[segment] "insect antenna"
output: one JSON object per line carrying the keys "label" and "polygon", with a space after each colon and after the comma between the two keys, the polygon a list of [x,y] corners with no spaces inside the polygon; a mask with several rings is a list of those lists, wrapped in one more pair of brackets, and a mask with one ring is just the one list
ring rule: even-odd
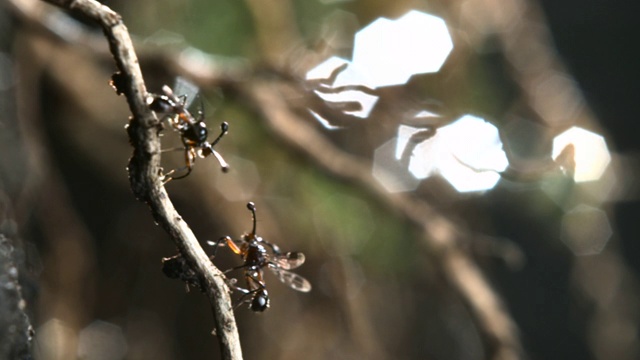
{"label": "insect antenna", "polygon": [[220,154],[215,150],[213,148],[211,144],[205,144],[205,150],[203,153],[204,156],[207,156],[211,154],[214,156],[219,163],[223,172],[228,172],[230,167],[228,164]]}
{"label": "insect antenna", "polygon": [[210,144],[206,142],[202,145],[203,149],[204,147],[202,155],[205,157],[209,155],[214,155],[220,165],[223,172],[228,172],[230,168],[228,164],[220,154],[215,150],[213,148],[228,131],[229,127],[228,122],[223,122],[221,125],[221,132],[217,138]]}
{"label": "insect antenna", "polygon": [[223,122],[221,125],[221,132],[216,139],[212,142],[211,146],[215,146],[225,134],[227,134],[229,129],[229,125],[227,122]]}
{"label": "insect antenna", "polygon": [[256,218],[256,207],[254,203],[253,202],[249,202],[247,205],[247,208],[251,211],[252,215],[253,226],[251,234],[254,238],[256,234],[256,227],[257,223]]}

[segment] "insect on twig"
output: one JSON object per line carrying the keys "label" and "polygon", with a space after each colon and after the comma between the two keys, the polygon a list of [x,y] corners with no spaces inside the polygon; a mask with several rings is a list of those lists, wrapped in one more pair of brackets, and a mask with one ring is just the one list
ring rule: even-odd
{"label": "insect on twig", "polygon": [[[228,281],[230,286],[243,294],[239,301],[238,306],[244,303],[249,303],[249,308],[255,312],[262,312],[268,308],[270,301],[263,275],[263,269],[268,268],[282,283],[295,290],[302,292],[309,292],[312,287],[308,280],[288,270],[294,269],[302,265],[306,259],[302,252],[292,252],[282,253],[278,246],[263,239],[256,234],[256,208],[254,203],[249,202],[246,207],[252,212],[253,226],[252,231],[241,236],[241,240],[235,242],[231,237],[226,236],[211,244],[215,246],[213,258],[218,247],[226,245],[236,254],[242,256],[244,263],[224,272],[226,274],[234,270],[244,269],[244,276],[246,283],[246,289],[236,285],[236,278]],[[271,253],[266,249],[271,248]]]}
{"label": "insect on twig", "polygon": [[[190,173],[197,157],[205,158],[210,155],[214,156],[220,164],[223,172],[229,171],[229,166],[220,154],[213,148],[228,131],[229,127],[227,122],[221,123],[221,132],[215,140],[211,143],[207,142],[208,132],[204,119],[204,115],[201,107],[198,111],[197,118],[192,115],[186,108],[187,96],[176,96],[170,86],[164,85],[162,89],[163,95],[152,94],[146,99],[150,109],[160,114],[164,114],[164,117],[175,130],[179,132],[183,145],[180,149],[185,150],[185,167],[178,169],[174,169],[163,175],[165,184],[170,181],[187,177]],[[186,169],[186,173],[179,176],[174,176],[175,172]]]}

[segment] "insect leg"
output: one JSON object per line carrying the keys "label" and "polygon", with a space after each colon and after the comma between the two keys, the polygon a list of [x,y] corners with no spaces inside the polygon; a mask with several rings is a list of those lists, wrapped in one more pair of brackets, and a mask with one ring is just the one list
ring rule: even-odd
{"label": "insect leg", "polygon": [[206,143],[203,147],[201,154],[202,157],[206,157],[210,155],[214,155],[215,159],[216,158],[220,165],[223,172],[228,172],[229,168],[229,166],[224,159],[217,151],[213,149],[212,145]]}
{"label": "insect leg", "polygon": [[[192,147],[187,147],[185,150],[185,157],[186,167],[171,170],[166,174],[164,174],[165,179],[162,185],[165,185],[172,180],[176,180],[181,179],[187,177],[191,173],[193,165],[195,161],[196,154],[195,153],[195,149]],[[186,174],[179,176],[171,176],[178,171],[183,170],[183,168],[187,170]]]}
{"label": "insect leg", "polygon": [[215,246],[213,254],[210,258],[212,259],[215,258],[215,257],[218,247],[222,246],[226,241],[226,245],[236,254],[241,255],[242,251],[240,247],[236,244],[230,236],[224,236],[226,237],[222,237],[216,241],[214,246]]}
{"label": "insect leg", "polygon": [[227,281],[227,285],[234,290],[241,292],[243,294],[237,301],[237,302],[234,307],[234,310],[241,306],[242,304],[250,302],[251,300],[250,296],[255,293],[257,289],[252,291],[248,289],[246,289],[236,285],[235,282],[236,279],[231,279],[235,281]]}
{"label": "insect leg", "polygon": [[175,147],[171,148],[163,149],[162,148],[161,153],[174,151],[183,150],[184,150],[184,147]]}

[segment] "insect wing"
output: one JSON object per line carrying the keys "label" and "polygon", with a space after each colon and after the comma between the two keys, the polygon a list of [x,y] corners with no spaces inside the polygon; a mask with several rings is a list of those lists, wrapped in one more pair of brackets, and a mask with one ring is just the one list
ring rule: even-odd
{"label": "insect wing", "polygon": [[175,81],[174,88],[174,93],[183,100],[181,103],[185,108],[189,108],[198,94],[199,92],[199,87],[190,81],[183,77],[177,77]]}
{"label": "insect wing", "polygon": [[312,288],[311,284],[308,280],[301,276],[292,272],[286,270],[275,268],[271,268],[271,269],[281,282],[295,290],[302,292],[309,292]]}
{"label": "insect wing", "polygon": [[301,252],[288,252],[285,254],[281,254],[273,256],[272,262],[275,263],[277,268],[288,270],[294,269],[302,265],[305,261],[305,255]]}

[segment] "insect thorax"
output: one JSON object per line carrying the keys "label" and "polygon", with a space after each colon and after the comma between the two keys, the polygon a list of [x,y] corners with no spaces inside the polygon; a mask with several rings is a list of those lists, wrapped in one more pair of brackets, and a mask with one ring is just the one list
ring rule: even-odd
{"label": "insect thorax", "polygon": [[255,242],[250,242],[252,243],[247,243],[243,246],[245,255],[245,261],[247,266],[252,267],[259,267],[264,266],[267,262],[267,253],[266,248],[262,245]]}

